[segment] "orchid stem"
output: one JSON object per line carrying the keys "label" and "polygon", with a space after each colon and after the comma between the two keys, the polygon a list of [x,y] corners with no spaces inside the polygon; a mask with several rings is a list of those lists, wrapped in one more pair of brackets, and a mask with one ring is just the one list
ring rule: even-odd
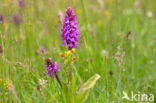
{"label": "orchid stem", "polygon": [[62,89],[62,84],[58,76],[56,74],[56,79],[61,87]]}

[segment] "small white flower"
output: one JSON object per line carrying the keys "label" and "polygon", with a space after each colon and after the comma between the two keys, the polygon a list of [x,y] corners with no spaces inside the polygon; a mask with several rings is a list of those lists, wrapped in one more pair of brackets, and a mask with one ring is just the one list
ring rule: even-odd
{"label": "small white flower", "polygon": [[147,11],[147,16],[150,18],[154,17],[153,16],[153,14],[150,10],[148,13]]}
{"label": "small white flower", "polygon": [[43,87],[44,89],[47,83],[47,80],[41,79],[37,79],[39,80],[39,84],[42,90]]}
{"label": "small white flower", "polygon": [[123,61],[125,54],[126,53],[122,51],[120,46],[117,47],[117,52],[115,53],[115,57],[114,57],[117,64],[120,65],[124,63],[124,59]]}
{"label": "small white flower", "polygon": [[105,58],[109,57],[108,56],[108,51],[107,51],[103,49],[101,52],[101,56]]}

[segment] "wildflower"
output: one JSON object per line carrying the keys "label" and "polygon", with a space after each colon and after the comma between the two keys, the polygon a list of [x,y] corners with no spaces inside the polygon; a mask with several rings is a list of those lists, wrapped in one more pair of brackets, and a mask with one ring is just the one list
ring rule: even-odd
{"label": "wildflower", "polygon": [[57,71],[58,73],[59,68],[59,64],[58,66],[57,62],[53,62],[51,58],[47,58],[46,61],[46,68],[48,75],[50,75],[52,77],[56,78],[56,79],[62,88],[62,84],[59,78],[56,73]]}
{"label": "wildflower", "polygon": [[40,89],[44,89],[47,83],[47,80],[41,79],[39,79],[39,83]]}
{"label": "wildflower", "polygon": [[65,56],[67,56],[71,55],[71,51],[70,50],[65,52]]}
{"label": "wildflower", "polygon": [[25,1],[23,0],[18,0],[18,3],[17,1],[18,6],[22,8],[23,7],[25,6]]}
{"label": "wildflower", "polygon": [[39,46],[38,50],[35,52],[38,54],[47,54],[47,53],[46,49],[42,46]]}
{"label": "wildflower", "polygon": [[105,1],[103,0],[97,0],[101,7],[102,9],[104,7]]}
{"label": "wildflower", "polygon": [[73,49],[63,52],[65,53],[60,53],[59,56],[62,57],[67,57],[73,54],[74,52],[75,54],[76,49],[75,48],[71,48]]}
{"label": "wildflower", "polygon": [[0,23],[4,23],[4,19],[2,15],[0,15]]}
{"label": "wildflower", "polygon": [[56,76],[56,72],[58,72],[59,68],[59,64],[58,66],[57,62],[53,62],[51,58],[47,58],[46,61],[46,69],[49,76],[50,74],[50,76],[55,78]]}
{"label": "wildflower", "polygon": [[105,59],[107,59],[109,55],[108,50],[107,52],[104,48],[101,52],[101,56]]}
{"label": "wildflower", "polygon": [[65,56],[64,53],[60,53],[59,55],[60,57],[64,57]]}
{"label": "wildflower", "polygon": [[93,59],[92,58],[88,58],[87,61],[89,62],[93,62]]}
{"label": "wildflower", "polygon": [[125,52],[121,52],[121,47],[119,45],[117,49],[119,50],[115,53],[115,60],[118,65],[120,65],[124,63],[123,58],[124,60]]}
{"label": "wildflower", "polygon": [[21,23],[22,19],[20,14],[16,13],[12,15],[12,19],[13,23],[17,25]]}
{"label": "wildflower", "polygon": [[140,0],[136,0],[134,3],[134,7],[136,8],[140,8],[141,2]]}
{"label": "wildflower", "polygon": [[109,75],[113,76],[111,75],[113,75],[113,71],[111,69],[109,72]]}
{"label": "wildflower", "polygon": [[62,25],[63,21],[64,16],[61,10],[58,12],[58,14],[59,20]]}
{"label": "wildflower", "polygon": [[74,48],[70,51],[73,53],[77,52],[76,51],[76,49]]}
{"label": "wildflower", "polygon": [[10,82],[9,81],[8,88],[8,89],[13,95],[16,99],[18,102],[19,100],[19,99],[16,92],[14,88],[14,85]]}
{"label": "wildflower", "polygon": [[153,12],[149,11],[148,13],[147,11],[147,17],[152,18],[153,16]]}
{"label": "wildflower", "polygon": [[8,80],[6,80],[4,84],[4,88],[8,90],[9,90],[10,81]]}
{"label": "wildflower", "polygon": [[9,91],[14,91],[14,87],[12,83],[9,83],[8,88]]}
{"label": "wildflower", "polygon": [[142,14],[143,12],[141,6],[141,0],[135,0],[134,4],[134,8],[135,8],[138,14]]}
{"label": "wildflower", "polygon": [[77,31],[77,26],[76,15],[74,14],[74,10],[72,8],[68,7],[68,9],[66,11],[66,15],[64,19],[64,21],[62,25],[62,30],[61,28],[62,33],[61,34],[64,47],[66,45],[67,45],[69,50],[71,50],[73,48],[77,48],[78,43],[79,45],[78,40],[79,40],[78,37],[79,33]]}

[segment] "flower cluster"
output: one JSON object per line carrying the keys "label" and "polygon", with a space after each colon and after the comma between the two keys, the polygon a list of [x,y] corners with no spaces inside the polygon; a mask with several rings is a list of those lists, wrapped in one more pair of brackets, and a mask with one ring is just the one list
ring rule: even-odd
{"label": "flower cluster", "polygon": [[14,24],[19,25],[22,21],[22,16],[20,14],[16,13],[12,15],[12,20]]}
{"label": "flower cluster", "polygon": [[61,31],[62,31],[61,35],[62,37],[63,45],[65,46],[67,45],[69,50],[71,50],[73,48],[77,48],[78,43],[79,45],[78,41],[79,39],[78,37],[79,33],[77,31],[77,26],[76,15],[74,14],[74,10],[72,8],[68,7],[67,11],[66,9],[66,14],[64,19]]}
{"label": "flower cluster", "polygon": [[60,53],[60,57],[67,57],[71,55],[71,54],[76,52],[76,49],[74,47],[73,49],[63,52],[65,53]]}
{"label": "flower cluster", "polygon": [[25,1],[23,0],[18,0],[18,3],[17,1],[18,6],[22,8],[23,7],[25,6]]}
{"label": "flower cluster", "polygon": [[59,68],[59,64],[58,66],[57,62],[53,62],[51,58],[47,58],[46,61],[46,69],[49,76],[50,74],[50,76],[55,78],[56,76],[56,72],[58,72]]}
{"label": "flower cluster", "polygon": [[38,79],[40,88],[40,90],[43,90],[45,87],[47,83],[47,80],[42,79]]}
{"label": "flower cluster", "polygon": [[6,79],[4,79],[0,78],[0,84],[2,84],[4,89],[9,90],[10,84],[11,84],[10,80]]}
{"label": "flower cluster", "polygon": [[[64,63],[66,66],[66,67],[71,63],[72,63],[73,60],[76,60],[75,56],[72,54],[75,53],[78,43],[79,45],[78,41],[79,39],[78,37],[79,33],[77,31],[77,26],[76,15],[74,14],[74,10],[72,8],[68,7],[67,11],[66,9],[66,14],[64,19],[62,23],[63,14],[57,15],[61,18],[60,19],[62,26],[62,30],[61,28],[62,33],[61,33],[63,44],[64,46],[68,46],[68,50],[60,54],[60,57],[63,57],[64,61]],[[47,59],[46,60],[46,68],[47,74],[51,76],[52,77],[56,78],[56,79],[62,88],[63,86],[60,80],[58,75],[55,73],[57,73],[59,69],[59,65],[57,64],[58,63],[51,60],[53,59],[49,58]],[[71,74],[69,73],[66,74],[70,76],[68,76],[68,80],[71,80],[71,78],[70,78]]]}
{"label": "flower cluster", "polygon": [[47,52],[45,48],[43,47],[45,46],[39,46],[38,50],[35,52],[38,54],[47,54]]}
{"label": "flower cluster", "polygon": [[125,54],[126,53],[121,51],[121,47],[119,45],[117,48],[117,52],[115,54],[115,60],[118,65],[124,64],[124,59],[123,61]]}

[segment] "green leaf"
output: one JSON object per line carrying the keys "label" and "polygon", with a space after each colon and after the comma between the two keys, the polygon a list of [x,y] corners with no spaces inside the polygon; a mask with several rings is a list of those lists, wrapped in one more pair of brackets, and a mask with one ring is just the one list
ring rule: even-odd
{"label": "green leaf", "polygon": [[100,75],[98,74],[96,74],[90,78],[84,83],[80,86],[77,92],[78,93],[83,93],[87,91],[88,89],[93,88],[96,83],[96,82],[100,77]]}

